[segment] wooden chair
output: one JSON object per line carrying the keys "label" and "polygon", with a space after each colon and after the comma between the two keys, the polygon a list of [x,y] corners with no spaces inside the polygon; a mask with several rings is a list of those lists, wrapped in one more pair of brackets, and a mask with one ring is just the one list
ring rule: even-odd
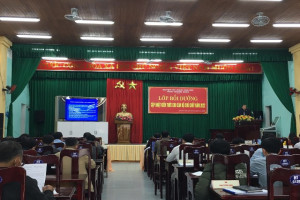
{"label": "wooden chair", "polygon": [[155,196],[157,193],[157,189],[159,185],[160,195],[162,199],[163,196],[163,190],[162,186],[164,178],[166,175],[165,164],[164,160],[167,156],[167,152],[171,152],[174,147],[178,145],[178,143],[176,140],[172,140],[166,141],[167,140],[162,140],[160,143],[160,151],[161,155],[156,155],[160,157],[158,166],[154,166],[154,172],[153,179],[155,186]]}
{"label": "wooden chair", "polygon": [[280,155],[287,155],[300,154],[300,149],[296,148],[290,149],[285,148],[281,148],[279,154]]}
{"label": "wooden chair", "polygon": [[243,153],[244,153],[248,154],[244,151],[248,151],[249,153],[249,157],[251,158],[256,150],[261,147],[259,146],[261,145],[241,145],[241,147],[243,151]]}
{"label": "wooden chair", "polygon": [[150,138],[149,140],[150,146],[149,150],[147,152],[147,157],[144,158],[147,158],[147,163],[146,161],[147,167],[147,172],[148,178],[149,176],[151,180],[153,177],[153,172],[154,158],[154,154],[155,144],[157,140],[160,140],[157,138]]}
{"label": "wooden chair", "polygon": [[20,183],[20,200],[25,200],[25,183],[26,171],[21,167],[12,167],[10,168],[0,168],[0,199],[2,198],[3,186],[12,182],[16,182]]}
{"label": "wooden chair", "polygon": [[[89,151],[91,159],[92,158],[95,159],[95,157],[93,158],[92,153],[93,155],[93,148],[92,144],[88,143],[80,143],[82,144],[78,144],[78,148],[79,150],[83,149],[87,149]],[[96,156],[97,151],[96,153],[95,151],[95,156]]]}
{"label": "wooden chair", "polygon": [[28,155],[37,156],[37,152],[36,151],[31,149],[32,150],[23,150],[23,155]]}
{"label": "wooden chair", "polygon": [[289,168],[293,165],[295,164],[294,157],[290,155],[271,155],[273,154],[266,156],[266,168],[267,174],[268,176],[271,170],[270,168],[272,164],[276,164],[281,166],[283,168]]}
{"label": "wooden chair", "polygon": [[250,159],[248,155],[244,154],[237,154],[235,155],[229,155],[225,157],[226,165],[226,176],[227,180],[233,180],[240,179],[236,176],[238,175],[236,172],[235,166],[239,164],[243,163],[246,165],[247,171],[247,185],[250,185]]}
{"label": "wooden chair", "polygon": [[38,156],[24,155],[23,158],[23,162],[26,164],[35,164],[46,163],[50,165],[54,165],[55,167],[55,177],[49,176],[47,174],[47,178],[48,177],[46,181],[48,181],[52,183],[54,180],[55,184],[55,190],[58,192],[59,196],[56,196],[56,199],[72,199],[70,198],[74,195],[76,188],[74,187],[60,187],[60,164],[59,159],[57,156],[53,155],[46,155]]}
{"label": "wooden chair", "polygon": [[193,164],[194,170],[192,171],[196,171],[203,170],[203,166],[206,162],[206,147],[200,146],[202,147],[193,146],[189,145],[191,146],[186,146],[184,147],[183,160],[183,167],[186,168],[186,159],[187,161],[186,155],[188,155],[189,159],[192,158],[194,163]]}
{"label": "wooden chair", "polygon": [[53,154],[53,150],[54,151],[52,146],[39,146],[37,147],[36,148],[36,152],[40,155],[46,155]]}
{"label": "wooden chair", "polygon": [[[91,199],[91,161],[90,154],[87,149],[75,150],[65,149],[61,151],[60,156],[60,174],[62,174],[63,168],[63,159],[64,157],[68,157],[71,158],[71,170],[70,174],[73,175],[78,175],[79,173],[79,158],[83,157],[84,156],[88,156],[88,166],[87,170],[88,174],[88,199]],[[82,193],[84,193],[84,191],[78,191],[82,189],[79,187],[77,187],[77,192]],[[80,199],[78,196],[78,194],[77,194],[77,198]],[[69,180],[67,180],[67,181],[71,181]],[[72,178],[71,180],[72,181]]]}
{"label": "wooden chair", "polygon": [[[274,194],[274,182],[279,181],[281,181],[283,185],[283,189],[284,193],[287,192],[289,193],[289,200],[299,200],[300,198],[300,170],[294,170],[282,168],[278,168],[269,173],[268,193],[268,198],[269,200],[273,200],[277,197]],[[288,194],[283,194],[286,195]]]}

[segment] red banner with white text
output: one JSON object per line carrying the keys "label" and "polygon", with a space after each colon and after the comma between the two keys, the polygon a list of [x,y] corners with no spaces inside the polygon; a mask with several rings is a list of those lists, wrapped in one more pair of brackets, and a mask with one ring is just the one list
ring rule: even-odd
{"label": "red banner with white text", "polygon": [[180,114],[208,114],[208,88],[180,87],[148,87],[148,113],[159,113]]}
{"label": "red banner with white text", "polygon": [[67,60],[63,61],[55,60],[42,60],[38,66],[37,70],[46,71],[80,71],[103,72],[151,72],[162,73],[166,72],[187,73],[210,73],[233,74],[262,74],[262,66],[258,63],[194,63],[167,62],[147,62],[125,61],[101,62],[99,61],[91,62],[83,60]]}

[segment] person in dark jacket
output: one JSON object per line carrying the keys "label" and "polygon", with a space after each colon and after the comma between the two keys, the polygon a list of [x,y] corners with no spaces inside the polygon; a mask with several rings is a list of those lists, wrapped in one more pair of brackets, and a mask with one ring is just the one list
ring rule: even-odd
{"label": "person in dark jacket", "polygon": [[[16,142],[12,141],[5,141],[0,143],[0,168],[19,167],[21,166],[23,153],[21,145]],[[33,179],[26,175],[25,182],[25,200],[55,200],[53,193],[54,188],[50,185],[43,186],[43,192],[38,188],[37,181]],[[7,184],[3,186],[2,196],[0,199],[7,200],[20,200],[20,184],[16,182],[7,183]]]}
{"label": "person in dark jacket", "polygon": [[244,115],[251,115],[251,111],[247,108],[247,105],[243,105],[238,111],[238,112],[237,116]]}

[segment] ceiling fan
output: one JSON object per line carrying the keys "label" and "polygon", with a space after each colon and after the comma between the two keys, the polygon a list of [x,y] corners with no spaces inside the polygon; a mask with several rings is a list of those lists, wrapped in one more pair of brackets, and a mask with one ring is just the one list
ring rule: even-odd
{"label": "ceiling fan", "polygon": [[79,20],[83,20],[81,19],[83,18],[79,17],[78,10],[77,8],[71,8],[71,14],[67,14],[63,16],[68,20],[72,21]]}

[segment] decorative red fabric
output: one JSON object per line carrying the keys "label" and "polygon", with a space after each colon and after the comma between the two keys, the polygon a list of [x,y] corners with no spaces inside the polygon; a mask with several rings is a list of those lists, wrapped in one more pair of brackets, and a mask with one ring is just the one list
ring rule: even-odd
{"label": "decorative red fabric", "polygon": [[[127,104],[127,112],[132,113],[133,117],[133,123],[131,129],[131,143],[142,143],[143,135],[143,81],[134,80],[116,79],[107,79],[107,120],[109,124],[109,134],[108,139],[109,143],[117,143],[117,136],[116,125],[114,122],[115,117],[118,112],[121,112],[121,104]],[[116,88],[117,85],[122,86],[117,83],[121,83],[124,82],[125,89],[120,88]],[[130,88],[129,84],[133,81],[136,85],[135,88]]]}

